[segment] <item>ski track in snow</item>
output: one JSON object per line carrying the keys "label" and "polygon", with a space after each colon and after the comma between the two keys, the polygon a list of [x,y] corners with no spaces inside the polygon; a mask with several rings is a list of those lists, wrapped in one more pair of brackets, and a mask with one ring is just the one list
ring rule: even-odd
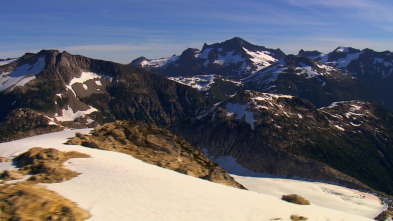
{"label": "ski track in snow", "polygon": [[[22,153],[33,147],[55,148],[64,151],[77,151],[88,154],[92,157],[71,159],[65,162],[66,167],[81,174],[67,182],[48,184],[40,184],[75,202],[82,208],[86,210],[92,215],[89,221],[114,220],[245,220],[271,220],[277,218],[281,220],[290,220],[290,216],[294,214],[307,217],[311,220],[372,220],[367,218],[313,205],[304,206],[288,203],[281,200],[276,196],[233,188],[185,175],[169,170],[145,163],[128,155],[120,153],[88,148],[75,145],[64,145],[67,138],[74,136],[75,132],[88,133],[91,129],[82,129],[78,130],[70,130],[37,136],[0,144],[0,156],[11,157]],[[278,180],[276,185],[287,182],[286,180]],[[4,163],[0,163],[0,169],[4,168]],[[271,189],[276,193],[278,189]]]}

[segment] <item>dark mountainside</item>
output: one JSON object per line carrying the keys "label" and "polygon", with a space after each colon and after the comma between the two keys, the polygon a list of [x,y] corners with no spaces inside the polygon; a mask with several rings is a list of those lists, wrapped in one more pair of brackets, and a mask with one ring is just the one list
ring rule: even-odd
{"label": "dark mountainside", "polygon": [[254,171],[289,177],[301,177],[338,183],[351,187],[366,188],[353,178],[355,178],[372,188],[393,195],[393,152],[392,148],[393,138],[393,114],[384,110],[377,106],[370,103],[359,101],[341,102],[329,107],[318,109],[308,101],[298,98],[285,95],[268,94],[252,91],[245,91],[219,104],[205,114],[176,127],[172,128],[174,132],[184,137],[194,145],[208,150],[209,154],[213,156],[225,156],[229,155],[235,158],[240,165]]}
{"label": "dark mountainside", "polygon": [[378,96],[374,93],[373,89],[351,75],[338,69],[326,65],[322,65],[313,60],[306,57],[301,57],[292,55],[288,55],[283,59],[244,80],[244,88],[269,93],[293,95],[310,101],[318,107],[329,106],[332,102],[354,100],[363,100],[378,104],[380,103]]}
{"label": "dark mountainside", "polygon": [[[0,114],[0,131],[13,131],[6,122],[7,116],[19,109],[36,113],[39,128],[44,128],[43,117],[49,119],[52,125],[71,127],[75,128],[89,126],[93,126],[118,119],[122,120],[134,119],[166,127],[173,123],[193,116],[207,107],[203,97],[195,90],[167,79],[159,75],[137,68],[106,61],[97,60],[54,50],[47,51],[45,50],[35,54],[28,53],[18,60],[9,64],[0,67],[0,73],[6,77],[21,77],[25,79],[32,76],[31,72],[41,64],[42,70],[35,74],[35,78],[20,86],[11,85],[0,92],[1,109]],[[32,128],[20,127],[16,132],[24,132],[33,129],[36,124]],[[44,131],[37,131],[37,134],[53,131],[51,129]],[[4,141],[9,140],[3,136],[0,140]],[[68,115],[72,115],[71,119]]]}

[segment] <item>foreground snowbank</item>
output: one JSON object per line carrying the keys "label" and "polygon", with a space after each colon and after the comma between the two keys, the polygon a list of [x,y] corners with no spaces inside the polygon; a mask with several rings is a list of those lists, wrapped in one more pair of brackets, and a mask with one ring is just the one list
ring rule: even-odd
{"label": "foreground snowbank", "polygon": [[75,132],[88,133],[87,129],[81,130],[65,131],[37,136],[0,144],[0,156],[11,157],[26,151],[33,146],[50,147],[65,151],[73,150],[88,154],[92,158],[80,159],[71,159],[65,163],[68,168],[81,173],[78,177],[62,183],[44,185],[50,189],[77,203],[80,207],[90,212],[92,216],[89,220],[271,220],[277,218],[287,221],[292,214],[308,217],[311,220],[371,220],[366,218],[313,205],[303,206],[287,203],[274,196],[229,187],[188,176],[145,163],[130,156],[120,153],[86,148],[81,146],[72,146],[63,144],[68,138],[74,136]]}
{"label": "foreground snowbank", "polygon": [[[238,164],[234,158],[230,156],[225,156],[221,157],[209,157],[214,161],[218,163],[230,173],[235,179],[235,180],[243,185],[251,191],[274,196],[280,199],[282,195],[293,194],[297,194],[303,196],[313,204],[323,207],[341,211],[366,217],[373,219],[374,218],[383,211],[387,209],[388,205],[381,202],[379,198],[375,195],[335,185],[319,182],[314,182],[303,180],[289,179],[285,179],[255,172],[247,169]],[[205,148],[203,153],[207,153]]]}

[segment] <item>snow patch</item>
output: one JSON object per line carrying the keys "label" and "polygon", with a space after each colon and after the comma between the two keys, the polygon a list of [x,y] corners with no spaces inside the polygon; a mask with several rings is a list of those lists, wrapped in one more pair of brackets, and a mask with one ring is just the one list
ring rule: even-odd
{"label": "snow patch", "polygon": [[247,106],[246,105],[236,104],[238,103],[234,104],[229,102],[226,104],[226,108],[228,112],[228,116],[232,116],[234,113],[236,116],[235,120],[236,119],[242,119],[244,116],[246,122],[251,125],[251,128],[254,129],[254,121],[255,121],[253,112],[252,111],[248,111],[246,110]]}
{"label": "snow patch", "polygon": [[340,47],[336,49],[336,52],[339,53],[348,53],[349,52],[349,48],[347,47]]}
{"label": "snow patch", "polygon": [[87,86],[84,85],[83,83],[84,83],[89,80],[98,79],[98,80],[94,82],[98,85],[97,81],[99,81],[99,79],[104,78],[110,79],[111,82],[113,79],[112,77],[106,76],[101,76],[95,73],[91,72],[82,72],[80,77],[76,77],[72,79],[68,85],[66,85],[66,88],[70,90],[76,96],[77,96],[75,92],[72,87],[72,85],[76,83],[80,83],[83,84],[83,86],[87,91]]}
{"label": "snow patch", "polygon": [[69,105],[68,108],[62,110],[62,115],[60,116],[58,116],[57,112],[55,115],[55,119],[58,121],[73,121],[78,118],[83,118],[87,115],[92,113],[93,112],[98,111],[97,109],[90,106],[90,107],[88,110],[84,111],[76,111],[75,113]]}
{"label": "snow patch", "polygon": [[345,58],[342,58],[338,59],[337,63],[336,68],[345,68],[354,60],[358,59],[361,53],[359,51],[358,53],[348,54],[347,55]]}
{"label": "snow patch", "polygon": [[152,67],[157,68],[165,66],[173,62],[174,62],[179,59],[179,56],[175,56],[174,54],[174,56],[166,58],[154,59],[148,60],[144,60],[146,61],[141,62],[142,67]]}
{"label": "snow patch", "polygon": [[189,77],[169,77],[168,79],[175,81],[181,84],[189,86],[195,88],[200,91],[204,91],[210,88],[210,85],[214,83],[215,75],[197,75],[199,76]]}
{"label": "snow patch", "polygon": [[31,65],[32,64],[25,64],[17,67],[11,72],[4,72],[0,74],[0,91],[2,91],[6,90],[10,88],[12,91],[15,87],[19,86],[23,86],[30,81],[34,79],[35,79],[35,75],[41,72],[45,66],[45,59],[46,58],[42,57],[37,60],[37,62]]}
{"label": "snow patch", "polygon": [[3,66],[13,62],[19,59],[17,58],[13,59],[3,60],[0,61],[0,66]]}
{"label": "snow patch", "polygon": [[237,64],[239,62],[244,62],[245,60],[241,55],[237,54],[234,55],[234,51],[235,53],[234,49],[233,51],[226,52],[226,54],[224,55],[218,54],[218,56],[214,63],[219,64],[223,66],[226,66],[230,64]]}
{"label": "snow patch", "polygon": [[334,125],[336,128],[342,131],[344,131],[346,130],[342,127],[338,125]]}
{"label": "snow patch", "polygon": [[248,50],[247,49],[243,47],[243,50],[253,58],[249,59],[257,66],[257,69],[253,71],[254,73],[259,71],[269,66],[273,63],[277,61],[277,59],[276,59],[270,55],[271,53],[267,51],[256,51],[256,52]]}
{"label": "snow patch", "polygon": [[208,56],[211,50],[213,50],[213,48],[207,48],[198,54],[198,58],[203,59],[208,59]]}

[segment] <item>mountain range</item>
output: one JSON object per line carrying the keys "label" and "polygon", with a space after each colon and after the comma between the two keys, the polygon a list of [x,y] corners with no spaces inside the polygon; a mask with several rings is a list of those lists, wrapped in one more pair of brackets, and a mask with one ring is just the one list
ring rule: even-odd
{"label": "mountain range", "polygon": [[[298,55],[286,55],[280,50],[254,45],[237,37],[221,43],[205,44],[202,49],[187,49],[179,56],[157,59],[138,58],[127,65],[85,57],[55,50],[43,50],[37,53],[27,53],[20,58],[0,60],[0,143],[31,136],[68,129],[94,127],[119,120],[135,120],[168,129],[205,152],[211,159],[228,157],[247,170],[279,177],[308,179],[333,183],[353,188],[376,193],[383,198],[393,194],[393,100],[390,95],[393,67],[393,58],[391,52],[375,52],[369,49],[362,50],[340,47],[327,55],[316,51],[300,51]],[[121,138],[117,142],[119,130],[114,127],[103,132],[103,139],[126,146]],[[166,139],[160,139],[170,133],[154,129],[154,143],[166,144]],[[135,129],[125,128],[124,137],[142,128],[152,128],[143,124]],[[127,143],[148,143],[149,136],[142,132],[141,141]],[[156,164],[160,165],[160,159],[153,159]],[[153,129],[142,129],[150,133]]]}
{"label": "mountain range", "polygon": [[317,51],[308,51],[300,50],[297,55],[286,55],[279,49],[270,49],[252,44],[238,37],[223,42],[210,45],[205,44],[201,50],[195,49],[187,49],[179,56],[175,56],[159,59],[148,59],[143,57],[133,60],[130,65],[144,68],[168,77],[177,78],[191,77],[197,75],[220,75],[228,79],[239,81],[244,85],[243,89],[256,90],[262,92],[294,95],[311,101],[318,107],[327,106],[335,101],[352,100],[363,100],[382,105],[391,111],[393,110],[393,102],[390,91],[393,80],[391,73],[393,73],[393,56],[390,51],[376,52],[370,49],[361,50],[350,48],[339,47],[330,53],[324,54]]}

